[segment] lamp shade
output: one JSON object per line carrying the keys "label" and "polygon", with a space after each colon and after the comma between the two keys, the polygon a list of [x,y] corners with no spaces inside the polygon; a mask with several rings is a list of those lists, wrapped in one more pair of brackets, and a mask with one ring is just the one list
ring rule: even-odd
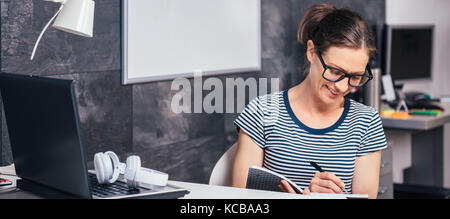
{"label": "lamp shade", "polygon": [[53,24],[54,28],[78,35],[89,37],[93,37],[93,28],[94,16],[95,2],[92,0],[66,0],[62,9],[58,16]]}

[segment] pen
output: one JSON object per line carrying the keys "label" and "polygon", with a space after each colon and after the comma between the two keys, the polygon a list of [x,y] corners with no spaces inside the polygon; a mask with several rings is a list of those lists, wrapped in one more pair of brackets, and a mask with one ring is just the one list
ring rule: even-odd
{"label": "pen", "polygon": [[[320,172],[324,172],[322,168],[316,163],[314,161],[310,161],[310,163],[314,168]],[[343,193],[346,193],[346,189],[344,185]]]}
{"label": "pen", "polygon": [[310,163],[314,168],[320,172],[324,172],[320,166],[313,161],[310,161]]}

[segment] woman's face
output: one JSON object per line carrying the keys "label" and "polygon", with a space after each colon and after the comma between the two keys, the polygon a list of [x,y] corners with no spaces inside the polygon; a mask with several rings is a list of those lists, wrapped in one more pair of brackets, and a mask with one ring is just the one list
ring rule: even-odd
{"label": "woman's face", "polygon": [[[307,55],[311,64],[309,76],[314,90],[317,96],[323,103],[331,105],[341,103],[345,95],[346,95],[353,89],[348,83],[349,78],[347,77],[337,82],[331,82],[323,78],[322,75],[324,69],[317,54],[312,50],[308,50]],[[360,74],[364,72],[369,59],[368,52],[365,48],[361,48],[357,49],[345,47],[331,47],[324,51],[321,55],[326,65],[342,70],[348,73],[356,73]]]}

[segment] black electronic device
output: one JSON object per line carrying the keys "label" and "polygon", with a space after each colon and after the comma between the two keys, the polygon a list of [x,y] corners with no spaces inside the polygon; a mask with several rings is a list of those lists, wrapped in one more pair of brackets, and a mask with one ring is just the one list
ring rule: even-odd
{"label": "black electronic device", "polygon": [[440,110],[445,111],[442,107],[437,105],[432,102],[434,102],[430,97],[429,95],[421,92],[405,92],[405,100],[407,105],[409,109],[419,109],[436,110]]}
{"label": "black electronic device", "polygon": [[422,79],[431,79],[432,71],[433,35],[434,29],[434,25],[386,25],[385,27],[384,46],[383,71],[387,74],[391,74],[393,80],[397,82],[401,80]]}
{"label": "black electronic device", "polygon": [[[418,109],[435,110],[439,110],[444,111],[444,108],[432,102],[436,102],[432,99],[430,99],[429,95],[426,94],[421,92],[405,92],[405,102],[409,110],[410,109]],[[395,96],[397,96],[396,100],[387,103],[391,106],[390,107],[394,108],[398,105],[399,101],[399,99],[397,95]]]}

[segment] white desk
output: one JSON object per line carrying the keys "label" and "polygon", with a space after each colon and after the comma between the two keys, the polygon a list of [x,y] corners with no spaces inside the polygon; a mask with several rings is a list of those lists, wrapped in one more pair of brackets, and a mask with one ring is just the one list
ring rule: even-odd
{"label": "white desk", "polygon": [[319,194],[305,195],[293,194],[281,192],[275,192],[258,190],[250,189],[244,189],[231,187],[202,184],[185,182],[174,181],[170,181],[171,184],[188,189],[191,192],[182,198],[185,199],[345,199],[348,197],[367,198],[367,195],[354,195],[332,194]]}
{"label": "white desk", "polygon": [[408,119],[394,119],[390,117],[382,116],[381,117],[384,128],[396,129],[419,130],[428,130],[445,125],[445,123],[450,122],[450,103],[441,103],[440,106],[445,110],[438,116],[414,115],[413,115]]}
{"label": "white desk", "polygon": [[[445,184],[444,182],[446,169],[444,164],[449,157],[444,157],[445,148],[444,135],[444,125],[450,121],[450,104],[448,103],[439,104],[444,108],[444,112],[438,116],[433,116],[413,115],[408,119],[395,119],[388,117],[381,116],[381,119],[389,142],[391,134],[394,137],[399,135],[403,135],[408,138],[411,143],[409,150],[411,154],[411,165],[403,171],[403,182],[409,184],[414,184],[443,187]],[[397,146],[393,145],[394,152]]]}
{"label": "white desk", "polygon": [[[169,184],[185,188],[191,192],[183,197],[181,199],[345,199],[349,196],[363,198],[368,196],[366,195],[352,195],[330,194],[320,194],[306,195],[292,194],[280,192],[262,191],[263,190],[244,189],[231,187],[219,186],[195,183],[176,181],[169,180]],[[0,188],[0,199],[35,199],[40,197],[24,191],[10,191],[4,194]],[[10,174],[15,174],[15,171],[10,169],[14,167],[9,166],[5,169],[4,167],[0,167],[0,172],[5,174],[6,170]],[[15,180],[18,177],[0,175],[0,177],[11,179],[15,186]]]}
{"label": "white desk", "polygon": [[231,187],[219,186],[203,184],[184,182],[176,181],[170,181],[169,183],[177,186],[185,188],[191,192],[182,198],[185,199],[242,199],[289,199],[310,198],[303,195],[292,194],[279,192],[261,191],[262,190],[244,189]]}
{"label": "white desk", "polygon": [[[169,184],[185,188],[191,192],[180,199],[184,199],[255,199],[346,199],[346,195],[332,194],[308,195],[288,194],[290,193],[274,192],[257,190],[228,187],[194,183],[175,181],[169,181]],[[40,197],[30,193],[23,191],[11,191],[4,193],[0,189],[0,199],[39,199]]]}

